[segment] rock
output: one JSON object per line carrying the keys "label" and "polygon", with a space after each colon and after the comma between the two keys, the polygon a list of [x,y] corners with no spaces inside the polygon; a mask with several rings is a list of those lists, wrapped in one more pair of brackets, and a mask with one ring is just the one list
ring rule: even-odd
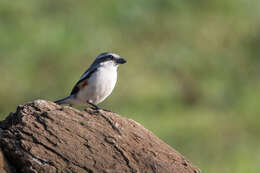
{"label": "rock", "polygon": [[[4,154],[13,168],[12,172],[45,173],[59,173],[63,172],[70,173],[122,173],[126,172],[133,173],[198,173],[201,171],[194,166],[180,154],[162,141],[138,123],[130,119],[125,118],[109,111],[102,110],[96,111],[89,108],[85,111],[81,111],[67,106],[63,107],[52,102],[41,100],[37,100],[18,107],[16,112],[9,115],[4,121],[0,122],[1,133],[0,146]],[[2,169],[2,160],[0,164]]]}
{"label": "rock", "polygon": [[15,171],[13,168],[12,170],[12,168],[6,159],[1,149],[0,150],[0,173],[11,173]]}

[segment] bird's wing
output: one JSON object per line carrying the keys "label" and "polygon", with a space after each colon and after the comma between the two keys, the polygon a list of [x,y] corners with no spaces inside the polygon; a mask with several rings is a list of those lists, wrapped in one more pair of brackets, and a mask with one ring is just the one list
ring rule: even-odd
{"label": "bird's wing", "polygon": [[81,89],[84,87],[88,84],[88,80],[93,73],[97,70],[97,67],[93,68],[90,68],[82,75],[80,79],[73,88],[70,95],[76,95],[79,91]]}

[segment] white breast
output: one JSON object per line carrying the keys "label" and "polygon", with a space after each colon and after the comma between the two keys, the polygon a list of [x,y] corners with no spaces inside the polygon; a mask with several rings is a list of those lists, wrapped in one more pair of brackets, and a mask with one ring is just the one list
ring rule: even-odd
{"label": "white breast", "polygon": [[114,88],[117,80],[117,67],[113,65],[110,66],[101,66],[96,72],[92,74],[88,81],[88,83],[86,87],[80,91],[77,95],[77,97],[84,106],[87,101],[93,102],[91,103],[97,104],[101,103],[106,98],[110,95]]}

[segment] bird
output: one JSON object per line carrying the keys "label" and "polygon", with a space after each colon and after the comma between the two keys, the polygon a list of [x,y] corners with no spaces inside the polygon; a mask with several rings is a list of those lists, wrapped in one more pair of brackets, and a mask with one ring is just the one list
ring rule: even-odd
{"label": "bird", "polygon": [[54,102],[59,105],[63,104],[67,104],[71,106],[75,105],[86,106],[93,106],[91,107],[98,110],[100,109],[97,105],[105,100],[112,92],[116,84],[117,80],[117,71],[120,64],[126,63],[125,59],[114,53],[109,52],[105,52],[98,55],[92,64],[83,74],[73,88],[69,96],[58,100]]}

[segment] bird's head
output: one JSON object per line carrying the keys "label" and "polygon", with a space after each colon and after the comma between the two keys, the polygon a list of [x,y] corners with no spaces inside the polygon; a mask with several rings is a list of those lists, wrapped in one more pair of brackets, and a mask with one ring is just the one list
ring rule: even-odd
{"label": "bird's head", "polygon": [[112,65],[117,67],[121,64],[127,63],[126,62],[126,60],[122,58],[118,55],[114,53],[106,52],[104,53],[100,53],[102,54],[98,55],[95,61],[95,63],[100,65],[103,66],[108,66]]}

